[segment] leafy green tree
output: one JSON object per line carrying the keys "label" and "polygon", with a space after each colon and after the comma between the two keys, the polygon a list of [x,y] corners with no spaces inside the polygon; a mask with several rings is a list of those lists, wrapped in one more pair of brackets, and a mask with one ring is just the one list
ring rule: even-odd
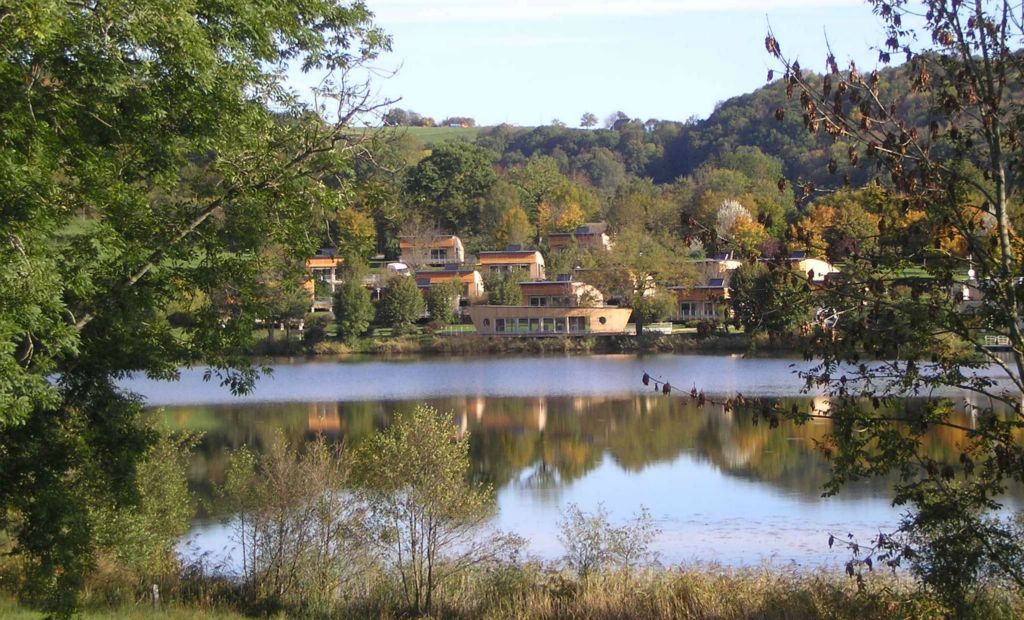
{"label": "leafy green tree", "polygon": [[350,342],[366,333],[375,315],[375,310],[370,293],[363,282],[367,270],[364,264],[358,259],[354,257],[345,261],[342,272],[342,282],[336,289],[333,301],[333,312],[337,328],[337,334],[340,339]]}
{"label": "leafy green tree", "polygon": [[393,276],[381,291],[381,296],[377,306],[377,318],[378,322],[393,329],[396,334],[408,332],[416,321],[423,315],[425,307],[423,296],[420,291],[414,278],[409,276]]}
{"label": "leafy green tree", "polygon": [[112,558],[119,567],[136,572],[145,579],[174,574],[180,568],[176,547],[191,526],[198,507],[196,499],[189,488],[187,474],[193,454],[200,437],[190,433],[173,434],[163,429],[154,429],[158,436],[139,462],[137,472],[138,504],[122,509],[102,505],[93,512],[92,517],[101,554]]}
{"label": "leafy green tree", "polygon": [[[1018,51],[1022,33],[1015,3],[927,1],[922,12],[896,1],[876,0],[870,3],[885,25],[886,46],[878,52],[883,64],[895,53],[905,64],[885,76],[899,84],[893,89],[879,72],[861,73],[852,65],[844,72],[830,55],[823,75],[815,76],[785,57],[770,32],[764,43],[784,70],[787,89],[800,99],[799,116],[807,133],[837,142],[846,159],[828,161],[829,174],[876,176],[892,193],[894,212],[881,215],[876,249],[848,258],[840,275],[826,282],[822,303],[829,316],[819,324],[811,351],[822,362],[805,374],[808,383],[829,393],[834,430],[823,445],[833,459],[833,478],[826,490],[836,492],[848,481],[877,476],[895,477],[894,501],[907,508],[907,517],[898,528],[852,550],[851,572],[881,560],[893,566],[904,563],[961,618],[968,613],[973,594],[987,574],[1024,591],[1024,551],[1017,524],[997,516],[1009,485],[1023,480],[1024,444],[1019,440],[1024,408],[1024,330],[1020,276],[1024,263],[1014,213],[1019,200],[1019,165],[1024,149],[1020,136],[1021,110],[1014,88],[1024,77]],[[925,429],[938,427],[962,435],[957,459],[931,456],[923,451]],[[953,390],[975,395],[980,405],[967,407],[973,422],[966,426],[953,417],[957,406],[939,395]],[[1005,357],[986,348],[985,337],[1000,336],[1010,345]],[[929,113],[908,118],[905,100],[924,101]],[[905,399],[927,393],[925,407],[911,410]],[[901,405],[896,413],[880,411],[882,402]],[[811,196],[814,189],[804,182],[800,193]],[[883,361],[871,364],[860,363],[866,356]]]}
{"label": "leafy green tree", "polygon": [[519,244],[524,245],[530,242],[535,232],[535,228],[531,223],[527,214],[521,207],[513,207],[503,213],[494,232],[494,239],[498,247],[506,247],[512,244]]}
{"label": "leafy green tree", "polygon": [[[44,0],[6,5],[0,24],[0,124],[5,128],[0,141],[0,402],[0,526],[11,536],[14,554],[23,562],[25,598],[56,614],[69,614],[97,550],[96,531],[88,515],[97,509],[129,509],[140,501],[137,465],[155,439],[142,423],[141,404],[114,381],[132,371],[172,379],[180,365],[204,360],[213,379],[238,392],[251,388],[258,372],[247,358],[256,319],[265,318],[258,259],[264,246],[282,246],[296,262],[312,253],[321,234],[309,234],[316,213],[334,212],[343,195],[324,183],[323,170],[347,170],[365,137],[349,130],[347,121],[373,111],[358,91],[327,88],[323,96],[337,103],[335,120],[328,123],[284,88],[280,64],[337,74],[371,58],[390,45],[363,4],[282,1],[253,8],[249,3],[205,5],[118,0],[96,4]],[[171,308],[189,315],[173,329],[167,318]]]}
{"label": "leafy green tree", "polygon": [[251,604],[266,607],[285,605],[311,613],[324,613],[346,593],[346,589],[368,565],[362,522],[363,506],[346,489],[349,483],[350,462],[341,445],[331,445],[321,436],[300,449],[288,442],[279,428],[270,439],[262,453],[257,455],[245,446],[231,454],[224,481],[217,490],[222,507],[233,514],[232,536],[241,555],[241,593]]}
{"label": "leafy green tree", "polygon": [[497,232],[506,213],[513,209],[522,209],[522,193],[515,186],[501,178],[491,189],[485,202],[481,215],[481,221],[482,231],[493,239]]}
{"label": "leafy green tree", "polygon": [[518,270],[488,273],[484,278],[484,285],[487,296],[487,303],[491,305],[523,305],[522,288],[518,285],[527,279],[527,272]]}
{"label": "leafy green tree", "polygon": [[405,191],[410,204],[421,212],[424,218],[438,221],[444,229],[462,234],[472,234],[480,231],[482,207],[485,199],[498,178],[492,167],[492,153],[478,146],[466,143],[451,142],[440,145],[408,172],[405,183]]}
{"label": "leafy green tree", "polygon": [[581,115],[580,126],[584,128],[590,128],[596,126],[598,123],[598,119],[593,113],[587,112]]}
{"label": "leafy green tree", "polygon": [[616,235],[613,250],[593,256],[598,266],[593,270],[585,272],[583,277],[602,292],[606,300],[617,297],[621,299],[622,305],[637,310],[633,316],[637,335],[642,337],[644,325],[655,318],[663,318],[671,313],[673,304],[664,291],[666,286],[686,284],[693,281],[694,274],[685,252],[671,235],[648,230],[639,225],[621,231]]}
{"label": "leafy green tree", "polygon": [[800,326],[810,321],[813,309],[813,301],[806,274],[795,272],[786,261],[779,263],[767,263],[761,262],[744,264],[734,271],[730,279],[730,299],[736,323],[750,334],[767,333],[773,342],[789,336]]}
{"label": "leafy green tree", "polygon": [[354,474],[369,504],[369,520],[374,540],[378,541],[399,573],[406,604],[418,614],[429,614],[433,608],[435,590],[470,567],[482,564],[512,550],[521,543],[517,538],[483,535],[483,525],[493,509],[493,492],[490,487],[469,482],[470,464],[468,435],[456,436],[451,414],[440,414],[432,407],[418,406],[411,411],[399,414],[390,427],[368,439],[357,451]]}
{"label": "leafy green tree", "polygon": [[455,312],[457,308],[462,291],[462,283],[454,276],[450,281],[434,285],[424,295],[428,315],[433,322],[440,324],[449,324],[456,320]]}

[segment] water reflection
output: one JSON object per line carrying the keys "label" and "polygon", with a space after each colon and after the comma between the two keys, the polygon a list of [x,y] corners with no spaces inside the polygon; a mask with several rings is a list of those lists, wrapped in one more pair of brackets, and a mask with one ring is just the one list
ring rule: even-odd
{"label": "water reflection", "polygon": [[[190,470],[190,480],[200,495],[211,498],[213,485],[222,481],[229,452],[243,445],[262,451],[278,430],[294,441],[305,441],[319,434],[356,446],[388,424],[396,412],[424,402],[454,414],[455,432],[469,433],[474,478],[494,484],[498,502],[497,526],[525,535],[534,553],[547,558],[558,556],[557,523],[565,504],[573,501],[589,511],[602,501],[613,515],[625,518],[643,506],[650,508],[663,532],[656,544],[667,562],[706,560],[732,564],[756,564],[764,560],[813,564],[841,562],[846,557],[824,545],[828,532],[852,532],[864,538],[895,523],[899,513],[890,505],[887,482],[878,480],[846,487],[840,496],[826,500],[819,496],[829,468],[814,446],[831,428],[824,420],[801,425],[783,422],[776,430],[754,422],[748,411],[725,412],[721,406],[698,407],[688,399],[648,393],[617,396],[461,397],[418,400],[219,405],[163,408],[152,412],[172,428],[200,430],[205,434]],[[931,430],[923,446],[934,459],[955,461],[963,434],[949,429]],[[196,527],[200,549],[224,549],[227,531],[211,514]],[[828,408],[821,397],[775,399],[782,407]]]}
{"label": "water reflection", "polygon": [[[721,406],[709,405],[701,408],[688,399],[650,394],[617,396],[461,397],[425,400],[440,410],[453,412],[456,432],[469,433],[474,477],[502,490],[508,487],[554,501],[564,489],[608,463],[644,484],[643,472],[655,465],[675,463],[685,456],[688,460],[708,465],[727,476],[768,485],[803,502],[817,503],[829,468],[814,446],[830,430],[827,422],[817,421],[802,425],[783,422],[777,430],[755,422],[748,411],[724,411]],[[193,485],[208,498],[213,484],[222,480],[229,451],[246,444],[259,452],[278,430],[294,441],[304,441],[318,434],[355,446],[388,424],[396,411],[407,409],[422,401],[360,401],[167,407],[154,412],[170,427],[203,431],[204,435],[190,473]],[[926,439],[925,448],[937,460],[956,461],[963,435],[950,429],[934,429]],[[849,488],[839,500],[850,501],[862,497],[885,497],[885,481],[874,481]],[[828,408],[824,399],[777,399],[781,406]]]}

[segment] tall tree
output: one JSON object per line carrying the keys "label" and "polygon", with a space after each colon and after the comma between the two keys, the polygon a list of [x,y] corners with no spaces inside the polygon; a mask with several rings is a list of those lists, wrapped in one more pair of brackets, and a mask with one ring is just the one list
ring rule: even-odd
{"label": "tall tree", "polygon": [[406,193],[411,204],[427,219],[435,220],[450,233],[474,234],[480,229],[482,204],[497,180],[497,176],[491,165],[492,153],[482,148],[469,143],[444,143],[436,148],[431,154],[419,162],[408,174],[405,185]]}
{"label": "tall tree", "polygon": [[425,308],[425,302],[414,278],[410,276],[393,276],[381,292],[381,296],[377,308],[377,320],[384,325],[392,328],[396,334],[401,334],[410,330],[415,322],[423,315]]}
{"label": "tall tree", "polygon": [[584,128],[590,128],[596,126],[598,122],[597,116],[590,112],[585,112],[581,117],[580,126]]}
{"label": "tall tree", "polygon": [[[6,5],[0,23],[0,240],[0,521],[24,567],[25,596],[54,613],[68,613],[96,549],[94,518],[100,508],[128,508],[137,500],[136,464],[154,438],[142,425],[141,403],[115,383],[129,371],[173,379],[179,366],[204,360],[213,378],[234,391],[250,390],[258,374],[244,355],[261,309],[258,255],[264,246],[277,245],[297,260],[313,251],[320,234],[309,235],[309,226],[335,207],[340,195],[322,182],[324,171],[345,170],[365,136],[348,129],[349,120],[374,112],[366,88],[332,88],[330,84],[352,84],[339,75],[389,47],[389,39],[374,27],[365,5],[328,2],[184,3],[119,0],[96,2],[41,1]],[[324,108],[312,108],[298,101],[282,83],[285,61],[298,68],[333,72],[320,95]],[[183,308],[191,317],[172,329],[168,311]]]}
{"label": "tall tree", "polygon": [[[785,56],[771,32],[765,41],[768,52],[780,61],[786,91],[799,100],[799,117],[809,134],[824,134],[838,142],[846,162],[828,161],[829,173],[851,175],[862,168],[892,189],[896,210],[881,217],[877,248],[845,262],[842,275],[829,285],[821,305],[829,309],[829,320],[822,322],[813,351],[823,362],[806,379],[829,392],[834,429],[825,447],[833,457],[834,475],[828,491],[835,492],[847,480],[893,473],[896,477],[895,502],[909,507],[899,528],[855,549],[851,569],[874,561],[905,562],[959,614],[965,614],[971,591],[982,574],[996,574],[1024,589],[1024,553],[1017,527],[991,512],[1001,506],[1008,484],[1024,479],[1024,447],[1018,439],[1024,420],[1024,325],[1022,321],[1022,245],[1012,217],[1019,198],[1023,116],[1014,92],[1024,78],[1024,66],[1018,48],[1024,34],[1017,5],[1009,2],[928,0],[920,7],[898,0],[873,0],[871,4],[884,21],[887,39],[878,59],[886,64],[894,54],[907,60],[904,71],[887,74],[932,107],[924,118],[908,118],[879,71],[861,72],[854,64],[841,71],[833,55],[827,57],[824,75],[816,76]],[[955,463],[928,456],[921,448],[925,429],[937,426],[962,434],[961,453]],[[954,417],[954,406],[936,393],[951,388],[978,395],[989,404],[970,410],[975,422],[965,425]],[[930,394],[923,408],[885,415],[869,404],[921,394]],[[1009,345],[1009,355],[997,355],[985,346],[985,336],[1002,336]],[[865,355],[885,360],[874,364],[857,364]],[[813,196],[813,185],[800,183],[803,196]],[[963,249],[953,252],[944,239]]]}
{"label": "tall tree", "polygon": [[366,266],[359,257],[351,256],[346,258],[342,272],[342,282],[335,292],[333,300],[333,312],[337,328],[338,337],[345,341],[350,342],[366,333],[375,314],[375,310],[370,293],[362,281],[367,271]]}

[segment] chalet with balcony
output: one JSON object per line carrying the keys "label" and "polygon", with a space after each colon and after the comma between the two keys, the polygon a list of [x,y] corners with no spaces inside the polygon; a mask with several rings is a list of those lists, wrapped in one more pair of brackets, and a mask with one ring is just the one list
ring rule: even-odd
{"label": "chalet with balcony", "polygon": [[454,235],[431,235],[419,237],[404,236],[399,239],[401,253],[400,261],[413,266],[424,265],[443,266],[452,264],[459,265],[466,261],[463,245],[460,238]]}
{"label": "chalet with balcony", "polygon": [[559,275],[555,281],[526,281],[519,284],[522,294],[524,305],[535,307],[595,307],[604,305],[604,299],[599,290],[588,284],[573,279],[571,275]]}
{"label": "chalet with balcony", "polygon": [[335,249],[325,248],[318,251],[316,255],[307,259],[304,264],[309,276],[303,285],[310,295],[311,301],[310,312],[325,311],[331,311],[333,295],[337,287],[341,282],[341,269],[344,262],[343,257],[337,255]]}
{"label": "chalet with balcony", "polygon": [[549,249],[553,252],[560,252],[574,243],[580,248],[591,252],[606,251],[611,249],[612,243],[607,231],[607,224],[603,223],[587,223],[580,226],[571,232],[553,232],[548,234],[547,240]]}
{"label": "chalet with balcony", "polygon": [[558,336],[623,334],[632,309],[606,306],[599,291],[588,284],[574,281],[568,276],[563,276],[554,281],[527,281],[520,284],[526,305],[517,306],[482,305],[469,307],[467,311],[478,334],[492,336]]}
{"label": "chalet with balcony", "polygon": [[729,281],[731,274],[743,263],[734,258],[731,253],[720,253],[706,259],[698,259],[691,262],[696,278],[696,284],[667,287],[677,299],[673,319],[679,321],[717,321],[727,317],[731,310],[729,299]]}
{"label": "chalet with balcony", "polygon": [[676,297],[676,312],[673,318],[678,321],[719,321],[727,317],[731,311],[728,278],[710,278],[702,284],[691,286],[673,286],[668,288]]}
{"label": "chalet with balcony", "polygon": [[470,304],[483,298],[485,293],[482,277],[478,270],[459,270],[453,264],[453,268],[442,271],[419,271],[415,273],[416,283],[424,294],[429,289],[454,280],[461,284],[460,300]]}
{"label": "chalet with balcony", "polygon": [[503,251],[489,251],[479,252],[477,256],[477,267],[483,274],[517,271],[524,271],[531,280],[543,280],[545,276],[545,265],[543,257],[538,251],[530,250],[525,250],[518,246],[511,246]]}

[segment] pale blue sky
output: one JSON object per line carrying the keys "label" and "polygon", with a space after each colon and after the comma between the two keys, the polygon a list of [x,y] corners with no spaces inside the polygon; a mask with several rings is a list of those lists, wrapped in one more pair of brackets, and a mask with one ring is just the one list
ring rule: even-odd
{"label": "pale blue sky", "polygon": [[521,125],[546,124],[556,118],[576,127],[583,112],[592,111],[601,120],[618,109],[633,117],[684,120],[692,115],[706,117],[718,102],[762,86],[771,61],[763,46],[768,19],[786,55],[797,55],[806,66],[820,71],[824,63],[826,33],[841,63],[852,58],[863,68],[875,67],[877,54],[869,49],[882,41],[880,23],[866,4],[853,0],[646,0],[611,2],[600,0],[366,0],[378,23],[394,37],[394,50],[375,63],[380,70],[398,69],[396,76],[376,82],[381,95],[403,98],[397,105],[439,119],[449,115],[471,116],[484,126],[505,122]]}

